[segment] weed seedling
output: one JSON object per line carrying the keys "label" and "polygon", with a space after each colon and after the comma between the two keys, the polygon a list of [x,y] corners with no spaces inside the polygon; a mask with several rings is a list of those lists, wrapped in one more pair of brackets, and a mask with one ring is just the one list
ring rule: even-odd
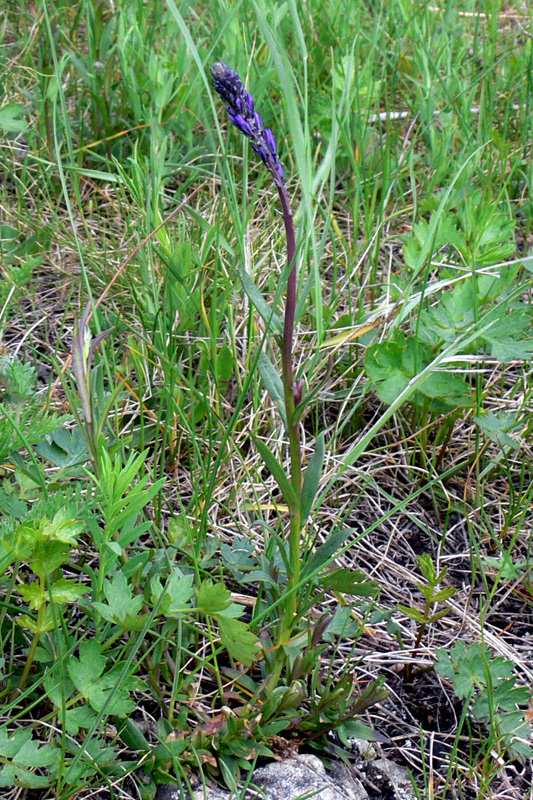
{"label": "weed seedling", "polygon": [[[413,662],[416,656],[421,642],[427,627],[448,614],[450,610],[449,605],[432,613],[433,606],[444,602],[454,596],[457,590],[453,587],[448,587],[438,590],[438,586],[444,579],[447,573],[446,566],[438,573],[434,562],[430,555],[426,553],[417,558],[420,570],[427,583],[416,583],[417,588],[424,594],[425,602],[422,610],[415,607],[409,607],[399,604],[398,609],[420,625],[412,652]],[[404,678],[408,682],[413,676],[413,663],[409,663],[405,665]]]}

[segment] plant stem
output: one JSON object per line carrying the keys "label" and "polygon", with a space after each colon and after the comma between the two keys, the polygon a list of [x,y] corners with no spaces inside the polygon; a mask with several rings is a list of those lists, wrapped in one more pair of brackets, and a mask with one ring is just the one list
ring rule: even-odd
{"label": "plant stem", "polygon": [[287,243],[287,257],[290,270],[287,286],[283,336],[281,352],[282,372],[282,379],[288,431],[291,472],[291,481],[296,497],[296,503],[289,502],[290,525],[289,532],[289,560],[290,568],[288,582],[288,596],[280,627],[278,664],[282,658],[282,645],[290,636],[297,608],[295,589],[300,580],[301,552],[300,554],[302,472],[299,425],[295,417],[296,403],[294,389],[293,356],[292,352],[296,307],[297,277],[295,232],[292,212],[287,191],[283,182],[276,182],[283,212]]}
{"label": "plant stem", "polygon": [[20,679],[18,687],[14,691],[11,697],[11,702],[16,698],[18,694],[21,694],[28,680],[35,656],[36,651],[41,635],[41,630],[45,609],[44,604],[38,611],[36,630],[28,652],[23,672]]}

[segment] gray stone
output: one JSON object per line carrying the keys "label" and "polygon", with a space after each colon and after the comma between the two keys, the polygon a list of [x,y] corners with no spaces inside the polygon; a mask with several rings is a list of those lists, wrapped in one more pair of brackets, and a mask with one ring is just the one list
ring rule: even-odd
{"label": "gray stone", "polygon": [[[333,771],[327,773],[320,759],[312,755],[302,754],[256,769],[251,780],[250,787],[245,795],[245,800],[258,800],[263,797],[267,800],[296,800],[300,798],[315,798],[319,800],[368,800],[368,795],[359,781],[351,776],[348,769],[340,762]],[[211,786],[205,786],[194,791],[194,800],[232,800],[230,793]],[[168,800],[175,800],[172,796]]]}
{"label": "gray stone", "polygon": [[253,783],[262,789],[266,798],[270,800],[296,800],[303,797],[313,797],[319,800],[368,800],[368,795],[358,780],[353,778],[344,764],[340,763],[330,772],[326,772],[323,764],[316,756],[308,754],[302,754],[280,762],[272,763],[255,771],[253,777]]}
{"label": "gray stone", "polygon": [[[274,762],[255,770],[248,789],[245,793],[233,794],[218,787],[213,783],[201,787],[195,786],[192,800],[284,800],[312,799],[321,800],[369,800],[369,796],[360,781],[353,777],[349,769],[340,761],[330,770],[326,771],[324,765],[316,756],[308,754],[300,754],[282,761]],[[400,800],[411,800],[415,798],[407,771],[387,759],[379,759],[367,762],[361,769],[373,784],[377,783],[385,796]],[[159,786],[155,800],[187,800],[177,786]]]}
{"label": "gray stone", "polygon": [[368,762],[361,767],[361,770],[372,784],[374,786],[382,791],[383,795],[398,800],[416,800],[416,798],[408,772],[404,767],[398,765],[386,758],[380,758]]}

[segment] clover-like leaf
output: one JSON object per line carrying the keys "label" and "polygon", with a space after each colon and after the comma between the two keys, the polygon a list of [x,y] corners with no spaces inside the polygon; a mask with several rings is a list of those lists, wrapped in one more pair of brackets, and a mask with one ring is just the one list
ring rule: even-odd
{"label": "clover-like leaf", "polygon": [[258,658],[260,650],[259,642],[257,638],[250,630],[246,623],[238,619],[220,614],[216,618],[218,623],[221,640],[230,655],[245,666],[249,666]]}
{"label": "clover-like leaf", "polygon": [[109,621],[120,625],[127,630],[136,630],[143,626],[146,616],[138,617],[143,604],[143,595],[134,595],[132,587],[123,572],[119,571],[112,579],[104,582],[104,593],[106,597],[107,603],[94,602],[94,607],[103,617]]}
{"label": "clover-like leaf", "polygon": [[124,683],[119,684],[120,676],[119,672],[111,670],[105,673],[107,660],[100,650],[100,643],[94,639],[88,642],[81,642],[79,649],[79,658],[72,657],[68,663],[68,672],[71,680],[79,694],[98,712],[120,716],[131,714],[135,706]]}
{"label": "clover-like leaf", "polygon": [[0,729],[0,758],[3,763],[0,773],[0,787],[10,788],[17,787],[35,789],[48,787],[50,783],[50,779],[44,775],[35,774],[34,770],[49,767],[57,760],[57,750],[52,744],[42,744],[32,736],[32,731],[27,729],[18,729],[13,734],[9,734],[5,726]]}

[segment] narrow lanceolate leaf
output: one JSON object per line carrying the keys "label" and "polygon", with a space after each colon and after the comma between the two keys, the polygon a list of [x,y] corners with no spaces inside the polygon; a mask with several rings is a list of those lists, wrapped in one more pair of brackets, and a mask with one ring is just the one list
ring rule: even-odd
{"label": "narrow lanceolate leaf", "polygon": [[258,358],[258,367],[261,377],[271,399],[275,402],[286,429],[288,428],[285,404],[283,385],[279,374],[268,357],[265,353],[261,353]]}
{"label": "narrow lanceolate leaf", "polygon": [[286,504],[291,508],[296,507],[298,503],[295,491],[286,474],[283,467],[263,441],[257,437],[253,436],[254,442],[267,467],[270,471],[278,484]]}
{"label": "narrow lanceolate leaf", "polygon": [[325,451],[324,444],[324,431],[317,435],[315,452],[310,460],[305,473],[302,495],[301,506],[301,516],[302,526],[306,521],[311,511],[314,500],[317,493],[323,468]]}
{"label": "narrow lanceolate leaf", "polygon": [[281,334],[283,329],[282,323],[280,319],[270,306],[253,280],[243,268],[239,268],[239,276],[244,289],[250,301],[261,316],[269,328],[276,334]]}
{"label": "narrow lanceolate leaf", "polygon": [[320,545],[306,563],[302,570],[302,578],[318,573],[323,566],[330,562],[343,545],[350,535],[354,533],[356,529],[348,528],[331,534],[324,544]]}

